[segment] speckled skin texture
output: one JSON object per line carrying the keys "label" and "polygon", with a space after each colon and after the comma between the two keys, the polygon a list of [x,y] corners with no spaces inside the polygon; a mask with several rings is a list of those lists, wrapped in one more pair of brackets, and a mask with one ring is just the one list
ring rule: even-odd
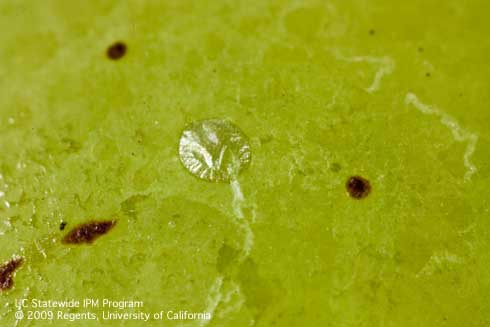
{"label": "speckled skin texture", "polygon": [[[13,289],[0,293],[0,326],[15,326],[15,300],[21,298],[49,300],[96,298],[142,300],[146,311],[180,310],[213,312],[212,321],[185,321],[183,326],[421,327],[490,327],[490,220],[488,188],[490,184],[490,66],[487,59],[490,52],[490,1],[430,0],[398,1],[378,0],[286,1],[282,0],[210,1],[33,1],[0,0],[0,263],[19,255],[26,259],[15,275]],[[249,139],[253,160],[233,183],[208,183],[190,174],[178,159],[179,138],[185,126],[194,121],[215,118],[232,120]],[[118,226],[89,246],[64,246],[60,240],[73,227],[90,220],[106,220],[118,217]],[[357,174],[369,180],[373,191],[363,200],[352,199],[345,188],[346,179]],[[120,40],[128,46],[124,56],[114,61],[107,57],[108,47]],[[63,321],[23,321],[16,326],[65,326]],[[138,321],[105,321],[103,326],[142,326]],[[101,326],[101,321],[75,321],[70,326]],[[181,321],[151,322],[147,326],[180,326]],[[58,230],[62,221],[69,223],[64,231]]]}

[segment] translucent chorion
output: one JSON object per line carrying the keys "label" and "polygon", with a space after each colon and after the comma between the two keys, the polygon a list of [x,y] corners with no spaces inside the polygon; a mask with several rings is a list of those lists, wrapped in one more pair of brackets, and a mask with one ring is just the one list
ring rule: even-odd
{"label": "translucent chorion", "polygon": [[179,150],[180,160],[189,172],[201,179],[213,182],[232,182],[238,177],[239,173],[249,165],[251,160],[251,152],[248,138],[239,127],[227,120],[219,119],[211,119],[193,122],[186,126],[180,138]]}

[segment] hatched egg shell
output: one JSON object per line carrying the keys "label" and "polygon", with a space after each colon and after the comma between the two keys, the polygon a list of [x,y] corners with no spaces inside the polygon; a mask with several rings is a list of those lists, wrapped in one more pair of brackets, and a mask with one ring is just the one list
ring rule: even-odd
{"label": "hatched egg shell", "polygon": [[180,159],[184,166],[194,175],[204,180],[215,182],[228,182],[236,178],[240,172],[250,164],[251,158],[251,152],[248,138],[241,129],[234,124],[227,120],[221,119],[208,119],[193,122],[186,126],[180,138],[179,151]]}

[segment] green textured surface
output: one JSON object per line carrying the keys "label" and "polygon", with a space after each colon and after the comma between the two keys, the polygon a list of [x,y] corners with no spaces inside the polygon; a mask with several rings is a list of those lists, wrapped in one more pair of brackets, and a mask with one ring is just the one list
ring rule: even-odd
{"label": "green textured surface", "polygon": [[[317,1],[0,1],[0,262],[18,254],[27,261],[17,273],[13,290],[0,294],[0,326],[15,326],[13,301],[23,297],[44,299],[103,298],[143,300],[147,311],[166,309],[215,312],[207,326],[305,326],[482,327],[490,325],[490,216],[488,188],[490,184],[490,82],[489,1],[391,1],[387,0]],[[237,198],[230,185],[205,182],[189,174],[179,161],[178,144],[181,131],[188,122],[217,117],[231,119],[250,137],[253,161],[237,180],[245,199]],[[68,221],[67,229],[90,219],[109,219],[119,217],[118,226],[91,246],[70,247],[60,244],[59,222]],[[350,175],[361,175],[370,180],[373,192],[361,202],[348,197],[344,184]],[[127,42],[128,54],[117,62],[105,57],[106,48],[117,39]],[[98,326],[98,322],[22,321],[16,326]],[[104,322],[108,326],[142,326],[141,322]],[[148,325],[180,326],[174,321]],[[199,326],[200,322],[186,322],[182,326]]]}

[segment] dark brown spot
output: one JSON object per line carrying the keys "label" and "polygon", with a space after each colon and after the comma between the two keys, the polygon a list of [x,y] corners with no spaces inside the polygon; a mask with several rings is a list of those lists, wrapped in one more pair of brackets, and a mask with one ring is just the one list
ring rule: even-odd
{"label": "dark brown spot", "polygon": [[352,198],[357,199],[361,199],[366,197],[371,191],[371,186],[368,180],[362,177],[358,176],[352,176],[347,180],[346,187],[349,194]]}
{"label": "dark brown spot", "polygon": [[428,71],[425,75],[426,77],[430,77],[431,75],[430,71],[429,73]]}
{"label": "dark brown spot", "polygon": [[123,57],[125,54],[127,50],[127,46],[122,42],[116,42],[110,46],[107,50],[107,55],[110,59],[117,60]]}
{"label": "dark brown spot", "polygon": [[105,234],[113,228],[116,223],[116,220],[111,220],[107,221],[93,221],[79,225],[74,228],[62,239],[62,243],[67,244],[84,244],[82,243],[90,244],[94,242],[100,236]]}
{"label": "dark brown spot", "polygon": [[61,222],[59,228],[61,231],[64,230],[67,224],[66,222]]}
{"label": "dark brown spot", "polygon": [[374,29],[370,29],[369,32],[370,35],[374,35],[375,34],[375,30]]}
{"label": "dark brown spot", "polygon": [[13,284],[13,276],[15,272],[22,264],[24,260],[20,257],[15,258],[9,261],[0,266],[0,291],[4,291],[12,288]]}

